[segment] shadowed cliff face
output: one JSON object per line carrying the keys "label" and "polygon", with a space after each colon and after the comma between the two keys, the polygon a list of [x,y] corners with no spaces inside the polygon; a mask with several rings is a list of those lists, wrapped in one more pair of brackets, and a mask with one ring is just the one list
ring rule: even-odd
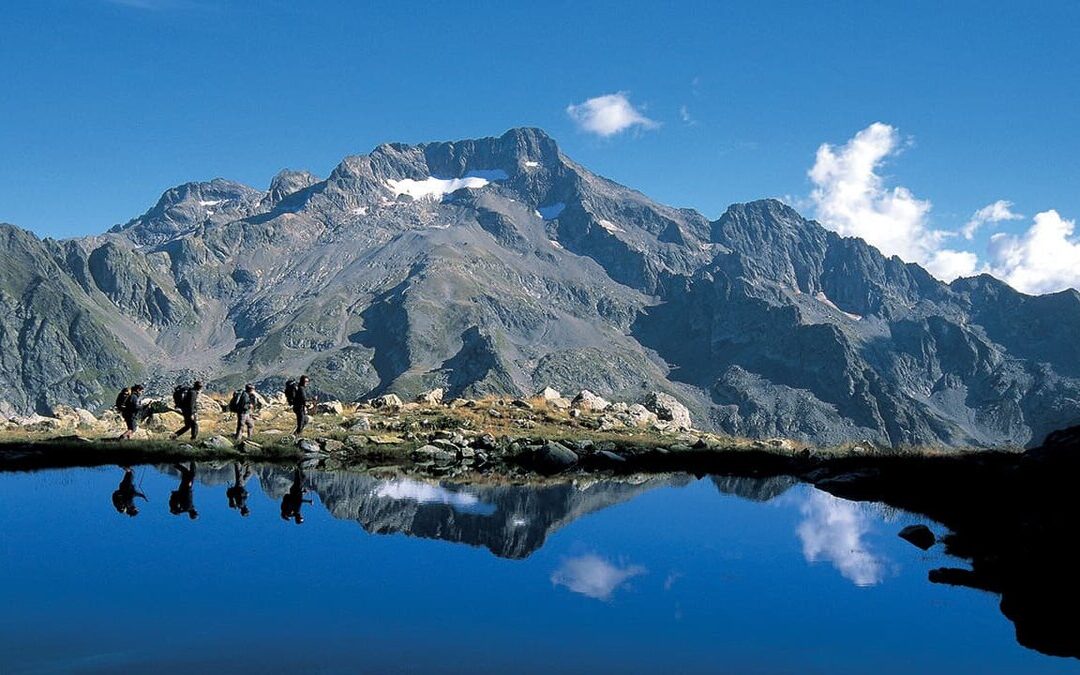
{"label": "shadowed cliff face", "polygon": [[1,400],[22,413],[65,402],[93,408],[109,404],[115,389],[145,373],[162,390],[192,374],[225,388],[244,381],[279,383],[283,374],[308,371],[325,395],[346,399],[444,386],[450,396],[530,393],[547,385],[569,391],[585,388],[616,399],[635,399],[650,391],[667,391],[688,404],[698,426],[750,436],[787,436],[811,442],[869,441],[882,445],[1028,445],[1053,429],[1080,422],[1080,359],[1067,327],[1080,323],[1080,294],[1027,297],[986,276],[942,285],[919,267],[884,257],[860,240],[840,238],[773,199],[734,206],[714,222],[691,210],[671,208],[589,172],[561,153],[553,139],[537,129],[514,129],[500,137],[413,146],[392,143],[344,160],[324,179],[299,171],[282,171],[265,192],[222,179],[173,187],[145,214],[100,236],[52,243],[5,225],[0,250],[5,279],[0,292]]}

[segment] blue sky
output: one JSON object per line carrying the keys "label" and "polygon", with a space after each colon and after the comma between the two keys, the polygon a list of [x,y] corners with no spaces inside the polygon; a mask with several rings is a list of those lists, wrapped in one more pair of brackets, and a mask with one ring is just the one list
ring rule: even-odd
{"label": "blue sky", "polygon": [[[990,5],[983,3],[703,3],[461,3],[449,4],[200,0],[39,0],[8,4],[0,30],[0,219],[55,237],[94,233],[143,212],[172,184],[221,176],[261,187],[282,167],[303,168],[325,176],[344,155],[363,153],[383,141],[417,142],[494,135],[521,124],[544,127],[578,162],[662,201],[718,216],[729,203],[780,195],[840,232],[863,235],[883,249],[939,268],[941,276],[987,268],[1031,291],[1076,285],[1068,270],[1080,261],[1080,246],[1046,264],[1047,251],[1074,244],[1069,223],[1080,216],[1080,135],[1076,123],[1080,97],[1080,4]],[[567,107],[618,92],[646,122],[607,136],[589,132]],[[1024,216],[980,226],[970,241],[958,233],[975,211],[1001,200],[1013,203],[1005,212]],[[808,177],[824,142],[840,165]],[[862,204],[846,203],[843,189],[851,180],[862,186]],[[1048,213],[1040,239],[1030,236],[1036,214]],[[1050,278],[1031,278],[1032,268],[1057,266]],[[939,257],[941,249],[978,258]],[[865,131],[863,147],[845,145]]]}

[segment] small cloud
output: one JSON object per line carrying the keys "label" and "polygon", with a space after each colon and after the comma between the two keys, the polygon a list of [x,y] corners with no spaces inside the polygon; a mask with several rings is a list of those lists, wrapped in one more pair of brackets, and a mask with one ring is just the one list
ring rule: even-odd
{"label": "small cloud", "polygon": [[551,582],[557,586],[563,586],[573,592],[604,601],[609,600],[613,592],[632,578],[646,573],[646,568],[636,565],[618,566],[594,554],[565,559],[560,566],[551,575]]}
{"label": "small cloud", "polygon": [[687,106],[685,105],[681,105],[679,110],[679,114],[680,118],[684,123],[688,125],[693,125],[697,123],[692,117]]}
{"label": "small cloud", "polygon": [[1020,291],[1033,294],[1053,292],[1071,288],[1080,288],[1080,240],[1074,238],[1075,220],[1065,220],[1055,209],[1036,214],[1033,224],[1025,233],[1018,235],[999,233],[992,236],[990,242],[988,271]]}
{"label": "small cloud", "polygon": [[1019,220],[1024,218],[1021,214],[1014,213],[1011,209],[1014,203],[1004,200],[999,200],[976,211],[971,218],[961,229],[961,233],[966,239],[971,240],[978,229],[986,223],[995,223],[1010,220]]}
{"label": "small cloud", "polygon": [[566,109],[567,115],[584,131],[606,138],[631,128],[652,129],[659,127],[659,123],[646,117],[630,103],[627,92],[618,92],[589,99],[580,104],[571,104]]}
{"label": "small cloud", "polygon": [[885,563],[869,549],[863,538],[869,530],[868,519],[856,503],[837,498],[825,492],[814,491],[803,504],[801,508],[804,519],[797,529],[797,534],[802,543],[804,558],[811,563],[826,559],[844,577],[858,586],[871,586],[880,583],[884,579]]}
{"label": "small cloud", "polygon": [[663,587],[665,591],[670,591],[674,585],[683,575],[682,573],[674,572],[669,573],[664,582]]}

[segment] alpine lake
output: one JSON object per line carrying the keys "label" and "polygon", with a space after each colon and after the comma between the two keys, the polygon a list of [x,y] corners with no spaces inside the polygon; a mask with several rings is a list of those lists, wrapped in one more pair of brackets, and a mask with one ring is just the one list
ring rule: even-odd
{"label": "alpine lake", "polygon": [[[942,524],[877,501],[849,501],[791,478],[672,474],[456,484],[369,472],[297,470],[289,466],[201,462],[192,477],[175,466],[98,467],[0,473],[0,673],[110,672],[351,672],[1004,673],[1078,672],[1080,663],[1044,626],[1060,622],[1074,631],[1075,615],[1011,621],[1001,595],[964,579],[969,563],[937,543],[924,550],[897,535],[905,526],[924,524],[939,537],[950,534]],[[1033,576],[1045,560],[1029,560]]]}

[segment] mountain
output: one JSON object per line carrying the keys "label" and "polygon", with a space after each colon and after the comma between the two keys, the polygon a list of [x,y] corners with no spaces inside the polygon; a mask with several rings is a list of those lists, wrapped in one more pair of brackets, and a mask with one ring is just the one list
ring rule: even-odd
{"label": "mountain", "polygon": [[307,371],[324,394],[347,399],[445,386],[451,395],[530,393],[546,385],[570,391],[586,388],[615,399],[635,399],[651,391],[666,391],[689,405],[698,426],[746,436],[785,436],[818,443],[871,442],[878,445],[1023,446],[1039,442],[1051,430],[1080,423],[1080,348],[1070,327],[1080,327],[1080,294],[1070,291],[1037,297],[1020,294],[989,275],[942,284],[920,267],[881,254],[861,240],[840,237],[774,199],[734,205],[716,220],[654,202],[575,163],[540,129],[515,129],[495,138],[418,145],[386,144],[365,155],[347,157],[324,179],[302,171],[282,171],[265,191],[221,179],[171,188],[144,214],[102,235],[63,241],[42,240],[12,226],[0,226],[0,409],[44,412],[57,403],[106,406],[118,386],[140,378],[162,389],[194,374],[223,389],[249,380],[276,389],[287,375]]}

